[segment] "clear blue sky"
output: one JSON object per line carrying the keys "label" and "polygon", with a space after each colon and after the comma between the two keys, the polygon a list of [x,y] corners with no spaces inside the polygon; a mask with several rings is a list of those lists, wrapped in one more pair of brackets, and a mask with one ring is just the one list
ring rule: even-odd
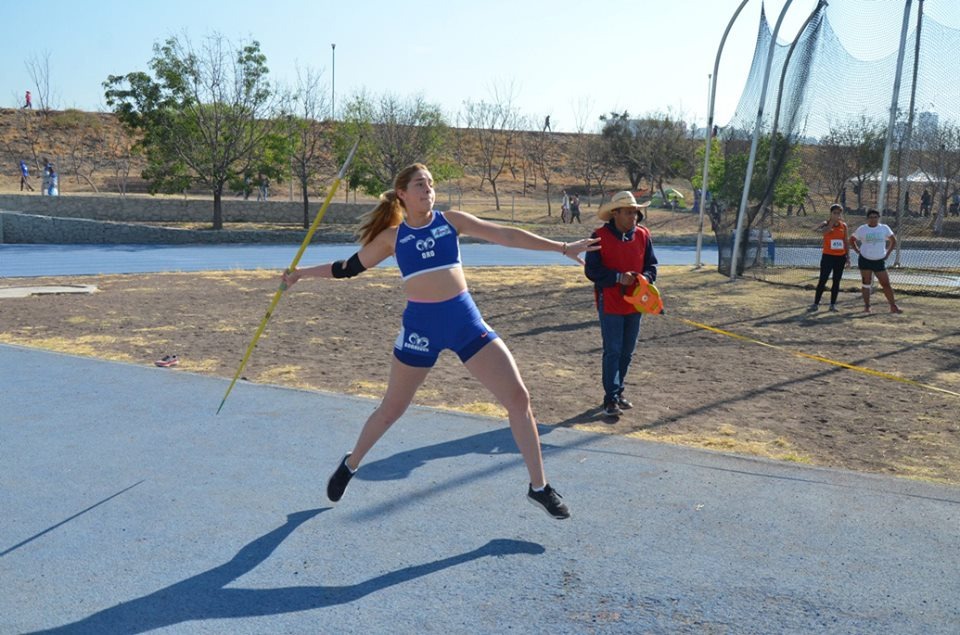
{"label": "clear blue sky", "polygon": [[[47,0],[42,3],[16,1],[4,3],[0,39],[3,63],[0,79],[0,103],[12,108],[31,86],[24,61],[49,53],[52,105],[57,108],[104,109],[102,83],[108,75],[147,69],[153,43],[185,32],[195,44],[214,31],[235,42],[256,38],[267,57],[272,80],[293,84],[296,64],[322,70],[328,91],[332,65],[331,43],[336,43],[334,96],[339,107],[357,90],[403,97],[419,94],[453,116],[466,100],[490,100],[494,89],[513,86],[519,112],[540,121],[549,114],[556,130],[574,130],[578,115],[592,127],[601,113],[625,109],[635,114],[671,109],[702,126],[707,116],[707,81],[723,30],[739,0],[550,0],[485,0],[479,3],[438,0],[404,3],[379,0],[328,1],[169,0],[142,3],[111,0]],[[724,124],[736,106],[753,53],[761,1],[749,1],[728,40],[720,68],[716,120]],[[817,2],[813,0],[794,0],[784,24],[780,39],[791,38]],[[772,24],[785,2],[774,0],[765,5]]]}

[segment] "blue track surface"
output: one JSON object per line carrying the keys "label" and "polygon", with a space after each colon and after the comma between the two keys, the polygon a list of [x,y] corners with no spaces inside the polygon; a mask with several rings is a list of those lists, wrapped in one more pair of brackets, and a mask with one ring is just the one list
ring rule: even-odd
{"label": "blue track surface", "polygon": [[[299,249],[296,245],[32,245],[0,244],[0,277],[22,277],[107,274],[244,269],[283,269],[289,265]],[[555,253],[505,248],[497,245],[465,244],[461,246],[465,263],[470,266],[563,264],[576,265],[574,261]],[[309,246],[301,262],[306,264],[347,258],[359,248],[354,244],[318,244]],[[657,246],[656,251],[662,265],[694,264],[696,248],[684,246]],[[717,248],[708,246],[703,249],[703,263],[717,265]],[[395,265],[392,258],[385,262],[386,266]]]}
{"label": "blue track surface", "polygon": [[570,521],[554,521],[525,502],[526,473],[504,421],[412,407],[373,451],[336,508],[323,497],[325,481],[375,404],[366,399],[240,383],[219,415],[214,415],[228,381],[171,369],[99,361],[0,345],[0,586],[0,632],[133,633],[155,629],[179,633],[957,633],[960,616],[960,489],[932,484],[729,456],[559,428],[542,428],[547,472],[574,512]]}

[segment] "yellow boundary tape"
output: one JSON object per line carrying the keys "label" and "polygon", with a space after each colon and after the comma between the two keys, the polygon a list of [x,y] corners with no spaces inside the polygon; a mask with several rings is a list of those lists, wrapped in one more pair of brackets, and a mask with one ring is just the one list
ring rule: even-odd
{"label": "yellow boundary tape", "polygon": [[959,393],[902,377],[864,367],[846,363],[819,356],[792,350],[781,346],[700,323],[682,318],[675,318],[681,322],[687,325],[758,345],[782,351],[801,357],[866,374],[911,385],[925,389],[950,395],[956,397],[960,397]]}

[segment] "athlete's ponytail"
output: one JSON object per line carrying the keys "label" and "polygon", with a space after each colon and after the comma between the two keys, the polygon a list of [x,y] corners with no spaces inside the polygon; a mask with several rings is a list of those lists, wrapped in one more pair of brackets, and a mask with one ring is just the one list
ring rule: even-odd
{"label": "athlete's ponytail", "polygon": [[381,194],[377,207],[362,216],[362,223],[358,231],[359,241],[364,246],[371,242],[378,234],[388,228],[398,226],[403,220],[402,203],[394,190],[390,190]]}
{"label": "athlete's ponytail", "polygon": [[389,228],[398,226],[403,221],[403,201],[396,195],[396,190],[406,190],[414,174],[420,170],[429,171],[425,164],[415,163],[401,170],[397,175],[394,181],[394,188],[381,194],[377,207],[363,216],[358,234],[361,245],[367,245],[381,232]]}

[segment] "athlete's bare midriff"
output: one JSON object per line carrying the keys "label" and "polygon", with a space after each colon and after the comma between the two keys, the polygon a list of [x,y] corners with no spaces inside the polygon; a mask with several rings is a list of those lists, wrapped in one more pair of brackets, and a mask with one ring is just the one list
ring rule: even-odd
{"label": "athlete's bare midriff", "polygon": [[405,295],[409,300],[424,302],[441,302],[454,297],[467,290],[467,285],[461,266],[452,268],[426,272],[407,279],[403,284]]}

